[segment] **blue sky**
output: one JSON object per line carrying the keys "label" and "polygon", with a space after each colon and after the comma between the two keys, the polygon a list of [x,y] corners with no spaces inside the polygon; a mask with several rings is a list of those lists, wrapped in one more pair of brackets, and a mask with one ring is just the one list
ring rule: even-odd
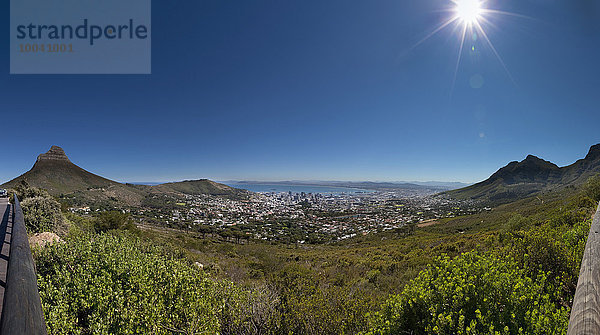
{"label": "blue sky", "polygon": [[[154,1],[152,23],[152,75],[9,75],[9,1],[0,4],[4,33],[0,34],[0,106],[3,143],[0,180],[8,180],[30,169],[37,155],[56,145],[63,147],[73,162],[90,171],[119,181],[160,181],[205,178],[217,180],[240,179],[271,180],[300,179],[343,180],[433,180],[475,182],[483,179],[511,160],[522,160],[529,152],[562,166],[585,156],[589,146],[600,142],[600,24],[600,7],[591,0],[518,0],[488,1],[487,7],[527,16],[490,15],[486,32],[514,79],[514,83],[483,38],[467,38],[462,58],[454,79],[461,34],[449,27],[414,47],[419,41],[450,16],[450,0],[305,1],[198,1],[178,2]],[[483,80],[483,87],[472,88],[472,78]]]}

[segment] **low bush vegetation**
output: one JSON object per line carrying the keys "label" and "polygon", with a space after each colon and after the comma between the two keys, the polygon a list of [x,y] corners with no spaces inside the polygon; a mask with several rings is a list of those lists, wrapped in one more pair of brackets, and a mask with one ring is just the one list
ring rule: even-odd
{"label": "low bush vegetation", "polygon": [[244,290],[230,282],[211,279],[200,267],[163,248],[154,246],[124,232],[115,232],[111,234],[102,233],[91,236],[83,234],[35,251],[39,290],[47,323],[51,334],[145,334],[252,333],[256,329],[269,327],[275,312],[260,292]]}
{"label": "low bush vegetation", "polygon": [[235,243],[212,238],[213,232],[161,231],[136,230],[123,212],[109,212],[83,217],[68,213],[64,214],[72,226],[64,241],[35,251],[39,288],[48,325],[51,334],[132,334],[141,333],[164,334],[180,333],[263,334],[565,334],[592,213],[595,209],[595,183],[592,179],[577,195],[544,201],[533,199],[507,205],[483,214],[446,220],[440,225],[417,229],[408,234],[387,232],[326,245],[273,245],[261,242]]}
{"label": "low bush vegetation", "polygon": [[475,248],[486,251],[473,251],[454,257],[442,256],[437,258],[399,293],[390,297],[372,320],[370,334],[565,334],[567,329],[571,304],[574,296],[581,262],[591,222],[590,218],[594,204],[580,195],[565,202],[564,207],[554,208],[537,217],[538,221],[514,213],[500,232],[490,235],[487,242]]}
{"label": "low bush vegetation", "polygon": [[106,212],[102,212],[99,216],[95,218],[95,230],[98,232],[105,232],[111,230],[115,230],[129,228],[131,229],[133,225],[130,218],[129,214],[124,213],[117,211],[110,211]]}
{"label": "low bush vegetation", "polygon": [[64,221],[60,208],[60,204],[50,197],[44,197],[38,196],[36,197],[24,199],[21,204],[24,214],[27,232],[28,231],[32,233],[46,232],[50,232],[58,230],[58,227],[62,226]]}
{"label": "low bush vegetation", "polygon": [[51,232],[57,232],[62,235],[66,233],[67,229],[63,214],[62,214],[60,204],[44,190],[31,187],[24,180],[11,191],[11,199],[14,203],[13,194],[16,194],[20,201],[23,212],[27,231],[30,233]]}
{"label": "low bush vegetation", "polygon": [[533,276],[529,276],[526,270],[520,267],[517,262],[508,257],[501,257],[493,253],[469,252],[455,258],[440,257],[410,283],[402,293],[392,297],[388,300],[379,314],[371,333],[376,334],[551,334],[563,333],[568,321],[568,309],[555,305],[556,297],[553,286],[546,273],[539,271]]}

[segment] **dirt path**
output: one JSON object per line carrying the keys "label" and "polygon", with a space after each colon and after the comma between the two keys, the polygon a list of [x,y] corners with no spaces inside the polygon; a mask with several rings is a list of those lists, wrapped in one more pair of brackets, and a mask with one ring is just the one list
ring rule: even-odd
{"label": "dirt path", "polygon": [[440,222],[434,219],[430,219],[432,220],[427,220],[421,223],[417,224],[417,227],[421,228],[431,226],[437,224],[441,223]]}

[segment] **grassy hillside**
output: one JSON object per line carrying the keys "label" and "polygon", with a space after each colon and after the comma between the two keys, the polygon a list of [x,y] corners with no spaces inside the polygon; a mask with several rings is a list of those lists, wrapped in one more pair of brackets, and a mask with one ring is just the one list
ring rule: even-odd
{"label": "grassy hillside", "polygon": [[76,191],[81,190],[105,188],[112,186],[118,185],[118,183],[91,173],[84,170],[72,163],[67,161],[54,161],[48,160],[46,161],[40,161],[36,162],[32,169],[20,176],[2,185],[4,187],[12,188],[19,184],[21,180],[25,180],[30,184],[36,187],[45,189],[52,194],[70,193]]}
{"label": "grassy hillside", "polygon": [[300,245],[274,244],[258,241],[235,243],[197,233],[168,229],[138,230],[130,224],[110,225],[118,230],[107,230],[102,218],[66,215],[73,228],[64,243],[36,251],[37,268],[40,276],[40,291],[48,323],[54,334],[106,332],[219,332],[223,334],[355,334],[369,332],[376,334],[396,334],[411,330],[415,334],[483,334],[493,327],[503,334],[517,334],[520,327],[527,334],[560,334],[564,332],[591,217],[600,194],[600,181],[594,189],[585,188],[524,199],[480,214],[444,220],[439,224],[421,228],[409,227],[324,245]]}
{"label": "grassy hillside", "polygon": [[206,179],[202,179],[200,180],[188,180],[180,182],[167,183],[150,187],[152,192],[167,193],[177,193],[193,195],[204,194],[219,196],[238,197],[245,197],[249,192],[238,189]]}
{"label": "grassy hillside", "polygon": [[80,203],[114,203],[121,202],[127,205],[135,206],[140,204],[145,195],[143,190],[130,187],[108,179],[99,176],[89,172],[68,161],[60,160],[41,160],[36,162],[32,169],[20,176],[2,185],[3,188],[14,188],[22,181],[26,181],[29,185],[46,190],[53,196],[62,196],[67,198],[76,199]]}
{"label": "grassy hillside", "polygon": [[[342,333],[355,334],[372,328],[382,333],[398,334],[411,329],[416,334],[459,334],[459,317],[466,319],[462,332],[475,320],[471,331],[480,334],[492,324],[497,326],[506,315],[496,313],[494,302],[501,301],[520,313],[510,327],[519,324],[531,334],[561,334],[564,329],[576,283],[580,261],[595,203],[588,190],[571,188],[560,192],[551,192],[502,205],[480,214],[442,220],[440,224],[414,229],[400,229],[325,245],[291,245],[254,242],[237,244],[193,233],[168,230],[142,232],[146,238],[179,246],[192,260],[203,263],[206,270],[216,277],[233,281],[243,286],[267,285],[278,298],[282,321],[273,333],[312,333],[319,334]],[[453,293],[441,288],[464,289],[469,281],[460,282],[461,275],[483,277],[488,267],[496,268],[511,275],[491,277],[479,290],[466,290],[463,296],[485,298],[490,304],[479,303],[485,320],[477,321],[475,308],[463,311],[454,304]],[[433,330],[437,321],[427,319],[430,315],[427,309],[411,317],[425,322],[420,326],[403,323],[395,315],[407,316],[411,309],[402,307],[406,299],[418,299],[422,296],[424,305],[435,307],[438,313],[451,316],[450,331]],[[510,297],[510,292],[496,289],[521,284],[524,304]],[[535,302],[544,306],[543,317],[538,319],[526,317]],[[444,278],[432,272],[432,267],[441,266],[455,272]],[[553,321],[551,326],[543,326],[546,317]],[[389,320],[396,328],[384,327]],[[426,279],[431,286],[419,284]],[[420,279],[412,282],[418,275]]]}

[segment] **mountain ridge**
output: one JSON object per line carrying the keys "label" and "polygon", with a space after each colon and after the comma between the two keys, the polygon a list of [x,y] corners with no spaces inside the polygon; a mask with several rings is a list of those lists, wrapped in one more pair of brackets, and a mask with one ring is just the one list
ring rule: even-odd
{"label": "mountain ridge", "polygon": [[374,190],[401,189],[437,189],[438,191],[455,189],[458,188],[468,186],[468,184],[457,182],[439,182],[435,181],[421,182],[416,181],[412,182],[402,181],[353,181],[331,180],[292,180],[270,181],[236,180],[230,180],[223,183],[240,184],[273,185],[292,185],[315,186],[343,187],[352,188]]}
{"label": "mountain ridge", "polygon": [[13,188],[22,181],[26,181],[29,185],[47,190],[51,195],[59,197],[77,197],[79,202],[106,202],[115,204],[120,202],[125,205],[134,206],[139,206],[145,198],[152,195],[169,193],[178,195],[191,194],[205,194],[236,197],[247,193],[246,191],[238,190],[228,186],[211,181],[207,179],[189,180],[181,182],[173,182],[153,186],[125,184],[108,179],[92,173],[78,166],[71,161],[60,146],[52,146],[49,151],[38,156],[32,168],[23,174],[1,185],[2,188]]}
{"label": "mountain ridge", "polygon": [[473,185],[443,193],[455,198],[481,200],[496,203],[503,203],[529,196],[544,191],[549,191],[570,186],[578,186],[582,184],[590,177],[600,172],[600,144],[591,146],[586,156],[569,165],[560,167],[553,163],[540,158],[531,154],[521,161],[513,161],[500,168],[487,179]]}

